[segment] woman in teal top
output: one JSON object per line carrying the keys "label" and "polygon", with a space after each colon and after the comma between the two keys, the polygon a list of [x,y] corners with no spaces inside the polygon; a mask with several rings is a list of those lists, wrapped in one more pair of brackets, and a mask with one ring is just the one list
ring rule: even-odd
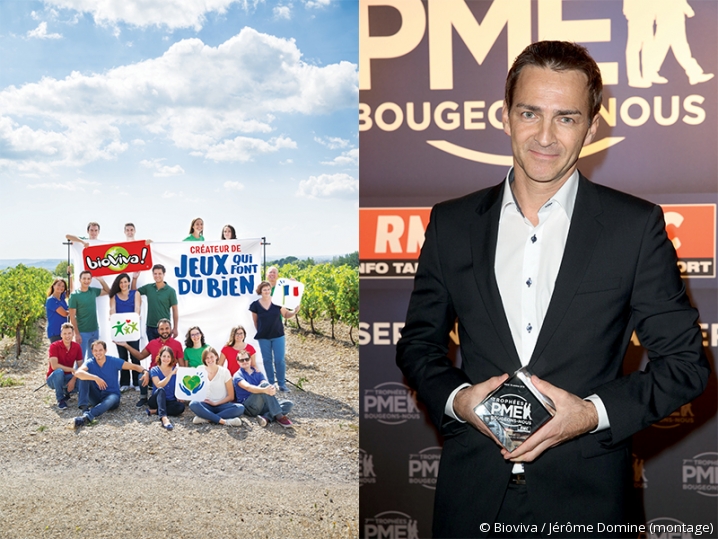
{"label": "woman in teal top", "polygon": [[186,334],[185,343],[184,358],[188,366],[195,368],[203,364],[202,361],[202,352],[209,347],[205,342],[205,337],[199,326],[194,326],[189,329]]}
{"label": "woman in teal top", "polygon": [[182,241],[204,241],[203,232],[203,220],[200,218],[196,218],[191,222],[190,231],[190,235]]}

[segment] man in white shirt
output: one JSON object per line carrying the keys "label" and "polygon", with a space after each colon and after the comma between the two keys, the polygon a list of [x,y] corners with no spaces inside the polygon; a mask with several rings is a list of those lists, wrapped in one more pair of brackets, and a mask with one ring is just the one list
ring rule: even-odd
{"label": "man in white shirt", "polygon": [[[625,486],[630,476],[630,436],[702,393],[709,373],[695,311],[687,299],[659,206],[589,182],[576,169],[581,149],[592,141],[597,131],[602,92],[600,69],[582,46],[563,42],[540,42],[528,46],[516,60],[507,78],[503,118],[504,130],[511,138],[514,165],[500,185],[434,206],[427,230],[406,322],[397,350],[397,363],[428,408],[432,421],[439,427],[445,439],[435,499],[434,537],[541,537],[541,523],[573,523],[583,527],[551,533],[553,537],[598,537],[596,523],[627,525]],[[472,410],[492,391],[523,365],[532,370],[534,385],[556,403],[556,416],[511,453],[502,447]],[[652,361],[646,371],[622,375],[622,361],[634,328]],[[457,369],[447,357],[449,333],[458,318],[462,365]],[[514,535],[496,524],[528,525]]]}

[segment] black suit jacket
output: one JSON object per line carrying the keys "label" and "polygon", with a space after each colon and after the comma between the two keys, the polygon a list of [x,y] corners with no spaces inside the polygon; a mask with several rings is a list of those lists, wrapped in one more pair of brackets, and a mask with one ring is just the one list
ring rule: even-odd
{"label": "black suit jacket", "polygon": [[[606,406],[611,426],[609,430],[579,437],[550,449],[525,468],[532,512],[539,522],[604,523],[625,524],[625,487],[631,479],[629,437],[702,393],[710,370],[703,351],[697,311],[691,306],[676,264],[675,251],[667,236],[660,206],[593,183],[581,176],[564,254],[545,319],[528,367],[539,377],[582,398],[596,393]],[[445,437],[435,500],[434,531],[435,537],[482,537],[478,524],[494,522],[513,466],[503,460],[495,444],[476,430],[443,414],[449,394],[462,383],[477,383],[497,375],[513,372],[521,366],[493,272],[503,184],[434,206],[426,233],[404,329],[397,347],[397,363]],[[634,329],[651,360],[645,371],[622,375],[622,361]],[[449,333],[458,317],[462,366],[458,370],[447,357]]]}

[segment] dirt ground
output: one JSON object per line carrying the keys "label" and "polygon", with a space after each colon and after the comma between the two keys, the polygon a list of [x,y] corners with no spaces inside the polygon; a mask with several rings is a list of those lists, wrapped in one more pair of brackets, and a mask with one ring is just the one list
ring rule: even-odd
{"label": "dirt ground", "polygon": [[159,536],[181,539],[200,538],[342,538],[358,536],[358,348],[349,342],[348,327],[338,326],[336,340],[331,340],[328,322],[318,324],[323,336],[293,329],[287,330],[287,379],[295,385],[288,398],[296,403],[290,417],[297,427],[286,430],[274,423],[264,429],[247,417],[240,428],[193,424],[191,410],[172,420],[176,428],[169,432],[162,429],[156,416],[149,418],[135,404],[139,394],[132,390],[123,394],[120,408],[101,416],[97,424],[74,431],[71,427],[72,418],[80,414],[74,397],[65,411],[57,408],[53,391],[43,385],[47,368],[47,340],[34,349],[26,346],[16,362],[9,339],[0,342],[0,384],[9,378],[19,384],[0,388],[0,538],[155,538]]}

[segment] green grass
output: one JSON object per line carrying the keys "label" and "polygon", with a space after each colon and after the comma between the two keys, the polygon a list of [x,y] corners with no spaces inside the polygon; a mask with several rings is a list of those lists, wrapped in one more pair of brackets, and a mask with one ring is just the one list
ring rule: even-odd
{"label": "green grass", "polygon": [[0,373],[0,388],[11,387],[16,386],[23,385],[23,382],[10,376],[5,373]]}

